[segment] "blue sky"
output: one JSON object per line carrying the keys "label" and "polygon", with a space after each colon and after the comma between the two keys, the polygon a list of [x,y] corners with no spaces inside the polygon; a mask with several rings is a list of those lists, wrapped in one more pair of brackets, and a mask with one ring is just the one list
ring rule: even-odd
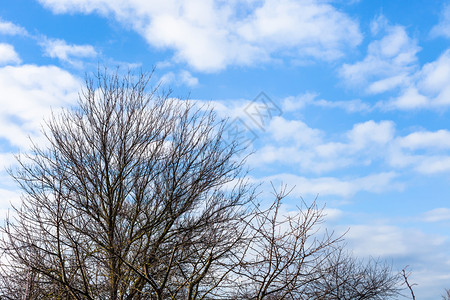
{"label": "blue sky", "polygon": [[[25,151],[29,145],[27,135],[38,141],[43,138],[39,133],[40,123],[54,109],[74,104],[85,73],[94,71],[99,64],[123,69],[150,70],[156,66],[154,82],[174,91],[172,96],[213,103],[221,117],[229,117],[246,130],[245,141],[250,142],[254,153],[248,162],[251,178],[256,182],[283,182],[295,187],[286,208],[294,207],[299,196],[310,202],[318,195],[319,202],[327,204],[328,225],[340,233],[350,228],[346,236],[348,245],[356,255],[378,257],[392,261],[397,270],[409,264],[418,299],[438,299],[445,287],[450,288],[450,101],[450,5],[443,1],[356,0],[352,1],[274,0],[187,1],[111,0],[17,0],[0,2],[0,165],[3,169],[14,162],[12,155],[19,150]],[[19,202],[17,189],[3,170],[0,174],[0,207],[4,213],[10,204]],[[262,119],[251,118],[266,108]]]}

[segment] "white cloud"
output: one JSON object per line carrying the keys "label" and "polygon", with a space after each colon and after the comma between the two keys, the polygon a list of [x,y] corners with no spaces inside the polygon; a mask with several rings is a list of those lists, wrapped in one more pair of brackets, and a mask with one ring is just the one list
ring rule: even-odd
{"label": "white cloud", "polygon": [[350,143],[349,142],[350,148],[361,149],[375,145],[383,146],[390,142],[393,138],[394,134],[394,123],[390,121],[375,122],[371,120],[363,123],[354,124],[352,130],[347,133]]}
{"label": "white cloud", "polygon": [[267,130],[269,134],[266,145],[257,150],[254,155],[249,158],[249,163],[253,165],[268,165],[272,163],[283,163],[291,166],[294,164],[300,167],[301,171],[321,173],[356,165],[366,165],[377,159],[383,159],[385,150],[394,138],[395,130],[395,124],[390,121],[382,121],[378,122],[370,121],[355,124],[353,128],[333,139],[326,136],[325,132],[318,129],[311,128],[303,122],[296,120],[287,120],[282,117],[277,117],[272,119]]}
{"label": "white cloud", "polygon": [[[369,44],[366,57],[362,60],[351,64],[344,64],[339,72],[347,85],[352,86],[362,87],[366,93],[377,94],[389,91],[398,90],[397,94],[387,101],[380,101],[374,106],[383,109],[395,109],[408,110],[426,108],[436,109],[442,107],[450,106],[450,49],[445,50],[435,61],[429,62],[420,68],[418,62],[416,53],[420,50],[415,39],[409,37],[404,27],[389,25],[385,17],[379,17],[372,23],[371,30],[374,35],[385,34],[382,38],[374,41]],[[445,8],[444,14],[447,21],[441,24],[439,28],[443,29],[442,24],[450,24],[448,20],[450,15],[450,5]],[[434,27],[436,33],[438,27]]]}
{"label": "white cloud", "polygon": [[393,271],[399,271],[407,266],[407,270],[412,272],[409,283],[420,283],[413,288],[417,299],[436,299],[440,296],[438,291],[442,291],[442,287],[446,287],[449,279],[448,270],[450,263],[448,253],[448,236],[444,236],[436,234],[430,234],[416,228],[406,228],[395,225],[388,224],[383,220],[373,224],[353,224],[342,226],[339,232],[344,232],[348,231],[345,236],[346,246],[350,249],[352,249],[352,253],[361,258],[371,257],[377,259],[386,260],[389,264],[393,259]]}
{"label": "white cloud", "polygon": [[283,100],[282,107],[283,112],[287,112],[296,111],[303,109],[307,104],[313,103],[317,96],[317,94],[313,93],[307,93],[297,96],[291,96],[287,97]]}
{"label": "white cloud", "polygon": [[12,45],[4,43],[0,43],[0,65],[11,64],[17,64],[21,62],[21,60],[19,56],[14,49]]}
{"label": "white cloud", "polygon": [[419,93],[416,87],[410,86],[403,91],[401,95],[397,97],[394,101],[389,102],[385,107],[390,108],[407,109],[405,110],[420,108],[428,106],[429,102],[428,98]]}
{"label": "white cloud", "polygon": [[401,168],[411,167],[417,172],[425,174],[432,174],[446,172],[450,171],[450,156],[448,152],[450,149],[450,144],[449,140],[450,136],[450,132],[446,130],[438,130],[436,131],[417,131],[403,137],[398,137],[392,142],[388,152],[387,160],[391,166]]}
{"label": "white cloud", "polygon": [[0,69],[0,104],[1,109],[0,114],[0,138],[4,138],[12,145],[20,147],[26,147],[29,145],[28,136],[38,137],[43,118],[48,116],[51,107],[58,108],[71,103],[75,103],[78,96],[77,93],[81,85],[79,81],[66,71],[54,66],[45,66],[23,65],[21,66],[7,66]]}
{"label": "white cloud", "polygon": [[370,24],[370,30],[372,34],[372,35],[376,35],[383,31],[389,26],[389,22],[388,21],[384,15],[378,15]]}
{"label": "white cloud", "polygon": [[439,149],[450,150],[450,131],[446,130],[439,130],[434,132],[428,131],[420,131],[414,132],[404,137],[398,139],[398,142],[401,147],[409,149],[435,149],[433,150]]}
{"label": "white cloud", "polygon": [[[395,131],[396,124],[390,120],[378,121],[370,120],[355,124],[349,130],[342,132],[337,132],[331,135],[320,129],[311,127],[301,119],[288,119],[282,115],[272,117],[263,129],[254,126],[248,126],[242,130],[252,130],[261,144],[247,160],[250,167],[267,169],[278,168],[282,165],[302,173],[311,174],[325,174],[329,172],[355,167],[365,170],[375,167],[386,173],[393,172],[400,174],[411,171],[416,173],[429,175],[450,172],[450,132],[444,129],[433,131],[418,130],[402,136]],[[237,118],[246,124],[251,125],[252,120],[245,114],[244,109],[252,102],[242,99],[241,100],[217,101],[212,103],[214,107],[221,117]],[[302,96],[285,98],[282,105],[284,113],[301,109],[304,105],[318,101],[313,94],[306,94]]]}
{"label": "white cloud", "polygon": [[292,195],[300,196],[311,195],[349,197],[353,196],[359,192],[364,192],[381,193],[390,190],[400,190],[404,187],[395,181],[397,174],[393,172],[386,172],[384,173],[372,174],[364,177],[349,179],[342,179],[334,177],[326,177],[310,178],[299,176],[292,174],[279,174],[258,179],[258,183],[261,180],[265,182],[273,182],[276,184],[280,182],[294,188]]}
{"label": "white cloud", "polygon": [[340,12],[328,3],[309,0],[296,1],[292,0],[238,1],[187,1],[163,0],[145,1],[137,0],[125,2],[116,0],[112,1],[98,0],[39,0],[42,4],[56,13],[71,13],[75,12],[90,13],[96,12],[105,16],[111,16],[133,28],[145,38],[148,43],[156,47],[174,50],[174,61],[186,62],[195,69],[202,71],[215,71],[223,69],[230,65],[250,65],[275,59],[280,49],[286,57],[297,57],[332,60],[342,56],[344,49],[358,45],[361,40],[358,24],[348,16]]}
{"label": "white cloud", "polygon": [[375,94],[382,93],[386,91],[391,90],[401,85],[405,82],[407,78],[405,74],[402,74],[394,76],[385,78],[386,79],[381,79],[372,83],[368,86],[367,91],[372,94]]}
{"label": "white cloud", "polygon": [[323,209],[323,213],[325,217],[325,220],[326,222],[335,221],[341,218],[344,214],[344,213],[342,210],[334,208],[330,208],[326,207]]}
{"label": "white cloud", "polygon": [[413,269],[411,275],[410,282],[415,283],[419,283],[414,288],[416,299],[444,299],[441,297],[447,287],[450,280],[450,276],[448,273],[448,269],[450,265],[449,261],[444,260],[449,258],[440,253],[438,257],[435,252],[431,252],[424,255],[435,259],[433,261],[428,261],[427,264],[423,264],[418,267]]}
{"label": "white cloud", "polygon": [[436,208],[423,214],[423,221],[428,222],[435,222],[446,221],[450,220],[450,208]]}
{"label": "white cloud", "polygon": [[190,87],[193,87],[198,85],[198,78],[194,77],[191,73],[185,70],[184,70],[179,73],[181,82],[185,84]]}
{"label": "white cloud", "polygon": [[253,167],[266,167],[283,165],[298,169],[301,172],[309,172],[317,174],[358,166],[365,169],[372,166],[377,166],[385,168],[386,172],[408,170],[427,175],[450,172],[450,134],[449,130],[425,131],[415,131],[403,136],[396,134],[395,125],[392,121],[384,121],[376,122],[372,120],[354,124],[350,130],[333,136],[328,136],[324,131],[310,127],[305,123],[299,120],[288,120],[282,117],[273,117],[264,136],[261,132],[259,138],[264,139],[263,146],[257,149],[253,155],[248,158],[248,163]]}
{"label": "white cloud", "polygon": [[313,93],[306,93],[295,97],[293,96],[286,97],[282,103],[282,108],[283,112],[288,112],[297,111],[302,109],[308,105],[320,107],[325,108],[338,108],[350,113],[370,111],[373,108],[359,99],[351,100],[338,100],[333,101],[322,99],[317,99],[318,95]]}
{"label": "white cloud", "polygon": [[309,127],[303,122],[299,120],[291,120],[289,121],[281,117],[277,116],[272,119],[268,130],[276,141],[290,141],[294,140],[296,144],[305,145],[311,145],[315,144],[320,143],[323,133],[317,129],[313,129]]}
{"label": "white cloud", "polygon": [[340,74],[347,84],[351,86],[363,86],[366,92],[372,94],[379,94],[408,84],[410,75],[417,65],[417,60],[416,53],[421,49],[417,46],[417,42],[409,37],[404,27],[388,25],[384,18],[377,18],[372,25],[372,32],[376,34],[385,33],[382,38],[374,41],[369,44],[366,57],[361,61],[351,64],[344,64],[340,70]]}
{"label": "white cloud", "polygon": [[375,122],[372,120],[355,124],[352,129],[346,132],[347,141],[343,143],[336,143],[334,142],[322,144],[324,153],[334,153],[337,155],[345,155],[343,154],[351,155],[358,151],[369,149],[374,150],[374,148],[384,147],[393,139],[395,128],[395,124],[391,121],[385,121]]}
{"label": "white cloud", "polygon": [[45,39],[41,44],[44,48],[44,53],[48,56],[53,58],[57,58],[61,60],[75,65],[81,63],[76,59],[83,58],[94,57],[98,55],[94,47],[90,45],[70,45],[65,42],[67,41],[56,39]]}
{"label": "white cloud", "polygon": [[[1,199],[0,209],[4,209],[10,207],[10,204],[17,206],[21,203],[20,196],[20,192],[16,191],[9,190],[1,188],[0,189],[0,195],[2,195],[2,201]],[[4,218],[0,218],[0,220],[4,220]]]}
{"label": "white cloud", "polygon": [[434,26],[430,32],[431,36],[436,37],[440,36],[448,38],[450,38],[450,5],[446,4],[448,5],[445,5],[441,12],[440,20],[438,24]]}
{"label": "white cloud", "polygon": [[383,104],[384,107],[391,109],[397,109],[408,110],[422,108],[427,108],[436,109],[442,107],[450,106],[450,49],[446,49],[436,60],[426,64],[421,69],[414,73],[413,72],[409,78],[411,79],[404,87],[398,96],[393,98],[391,101]]}
{"label": "white cloud", "polygon": [[[371,30],[374,35],[385,34],[382,38],[369,44],[366,57],[362,60],[351,64],[344,64],[340,70],[340,76],[344,79],[346,84],[363,88],[366,93],[377,94],[389,91],[398,90],[397,94],[387,101],[380,101],[374,106],[383,109],[396,109],[407,110],[427,108],[436,109],[442,107],[450,106],[450,48],[443,52],[436,60],[419,67],[417,53],[420,49],[417,45],[417,41],[409,37],[404,27],[389,25],[385,17],[379,17],[371,24]],[[444,10],[442,19],[440,24],[434,28],[432,33],[444,35],[447,29],[450,35],[450,5],[447,5]]]}
{"label": "white cloud", "polygon": [[373,108],[372,107],[366,103],[365,103],[359,99],[351,100],[336,101],[332,101],[320,99],[313,102],[312,105],[327,108],[339,108],[345,110],[345,111],[350,113],[361,112],[365,112],[369,111]]}
{"label": "white cloud", "polygon": [[450,81],[450,50],[446,50],[436,61],[426,64],[423,68],[421,74],[421,79],[420,84],[421,88],[428,92],[439,92],[443,89],[447,87]]}
{"label": "white cloud", "polygon": [[414,163],[418,166],[416,166],[416,170],[422,173],[426,174],[430,174],[441,173],[450,171],[450,156],[435,156],[425,157],[419,155],[415,157],[417,161]]}
{"label": "white cloud", "polygon": [[194,87],[198,85],[199,83],[198,78],[194,77],[191,73],[185,70],[182,70],[176,74],[172,72],[169,72],[163,75],[160,79],[161,84],[168,85],[174,84],[178,86],[183,85],[185,85],[189,87]]}
{"label": "white cloud", "polygon": [[325,60],[333,59],[342,55],[341,50],[344,42],[349,42],[353,47],[360,43],[361,37],[356,24],[346,16],[338,12],[331,6],[326,4],[313,1],[280,1],[270,0],[265,2],[262,6],[255,10],[253,15],[249,18],[250,22],[246,22],[241,26],[239,30],[244,38],[254,44],[263,44],[265,49],[272,47],[281,47],[281,48],[302,46],[301,50],[308,52],[308,54],[314,57],[318,57],[323,56]]}
{"label": "white cloud", "polygon": [[4,21],[0,19],[0,34],[9,35],[27,35],[27,31],[23,28],[8,21]]}
{"label": "white cloud", "polygon": [[169,85],[176,81],[176,77],[175,73],[171,72],[167,72],[169,73],[165,73],[159,80],[159,82],[163,85]]}
{"label": "white cloud", "polygon": [[[9,153],[0,153],[0,170],[3,170],[8,167],[11,163],[15,161],[14,156],[13,154]],[[1,172],[3,171],[0,171],[0,179],[1,184],[4,184],[4,178],[1,178]]]}
{"label": "white cloud", "polygon": [[429,106],[441,106],[443,105],[448,106],[450,103],[450,49],[446,50],[436,61],[429,63],[424,66],[419,74],[419,79],[417,83],[417,87],[423,94],[429,98]]}
{"label": "white cloud", "polygon": [[354,253],[359,256],[385,257],[406,256],[414,254],[417,257],[434,252],[434,248],[440,246],[445,242],[446,238],[442,236],[431,236],[415,229],[405,229],[390,225],[351,225],[349,232],[344,236]]}
{"label": "white cloud", "polygon": [[13,218],[15,215],[14,211],[11,207],[11,205],[17,208],[19,208],[22,201],[21,202],[20,192],[17,191],[0,188],[0,193],[1,197],[0,202],[0,222],[3,223],[3,221],[8,217]]}

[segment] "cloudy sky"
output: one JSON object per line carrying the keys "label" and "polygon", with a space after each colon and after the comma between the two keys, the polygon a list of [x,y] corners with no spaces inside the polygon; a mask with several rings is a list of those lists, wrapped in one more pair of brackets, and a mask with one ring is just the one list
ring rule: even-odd
{"label": "cloudy sky", "polygon": [[[283,182],[295,187],[288,204],[294,207],[299,196],[310,202],[318,195],[319,202],[327,204],[328,224],[340,233],[350,228],[346,236],[349,248],[357,255],[379,257],[393,263],[395,270],[409,265],[418,299],[438,299],[445,287],[450,288],[450,65],[450,5],[439,0],[333,0],[195,0],[185,1],[163,0],[3,0],[0,5],[0,163],[2,170],[13,163],[13,154],[27,149],[30,137],[39,142],[42,119],[54,109],[75,104],[85,73],[93,72],[100,65],[148,71],[156,67],[154,82],[174,91],[172,96],[212,102],[219,114],[233,119],[233,133],[253,149],[254,155],[249,159],[250,175],[255,182]],[[3,170],[0,174],[0,209],[4,212],[18,200],[17,188]]]}

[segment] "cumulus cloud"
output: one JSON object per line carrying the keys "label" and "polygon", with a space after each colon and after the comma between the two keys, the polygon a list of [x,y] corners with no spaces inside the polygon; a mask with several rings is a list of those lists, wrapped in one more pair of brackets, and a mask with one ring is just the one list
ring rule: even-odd
{"label": "cumulus cloud", "polygon": [[[416,170],[422,173],[429,174],[442,173],[450,171],[450,156],[446,155],[444,156],[438,156],[424,157],[422,156],[422,160],[418,162],[416,161]],[[416,156],[415,159],[418,160],[421,156]]]}
{"label": "cumulus cloud", "polygon": [[44,53],[48,56],[53,58],[57,58],[65,62],[75,65],[80,64],[80,61],[77,59],[83,58],[96,57],[97,53],[94,47],[90,45],[79,45],[67,44],[67,42],[63,40],[55,39],[46,39],[40,44],[44,49]]}
{"label": "cumulus cloud", "polygon": [[174,84],[178,86],[183,85],[185,85],[189,87],[194,87],[198,85],[199,83],[198,78],[194,77],[191,73],[185,70],[181,70],[181,71],[175,74],[174,72],[169,72],[160,77],[160,82],[165,85],[169,85]]}
{"label": "cumulus cloud", "polygon": [[393,139],[394,133],[394,123],[390,121],[375,122],[371,120],[363,123],[359,123],[354,125],[352,129],[347,134],[349,141],[350,147],[359,150],[372,145],[385,145]]}
{"label": "cumulus cloud", "polygon": [[450,149],[450,143],[447,141],[450,136],[450,132],[446,130],[439,130],[435,131],[419,131],[411,133],[403,137],[397,137],[391,144],[387,160],[391,166],[399,168],[405,168],[409,167],[420,173],[427,174],[432,174],[446,172],[450,171],[450,156],[448,152]]}
{"label": "cumulus cloud", "polygon": [[425,107],[427,107],[429,103],[429,99],[425,96],[421,94],[416,87],[411,86],[404,89],[400,95],[393,100],[384,105],[385,107],[405,110],[414,109]]}
{"label": "cumulus cloud", "polygon": [[442,54],[436,61],[426,64],[422,69],[419,75],[419,79],[417,83],[418,88],[430,99],[431,105],[449,105],[450,103],[450,49]]}
{"label": "cumulus cloud", "polygon": [[[434,131],[418,130],[402,136],[396,132],[394,122],[387,120],[378,122],[371,120],[355,124],[349,130],[331,135],[320,129],[311,127],[301,120],[289,120],[282,116],[275,116],[270,121],[264,132],[257,132],[257,137],[262,140],[262,146],[257,149],[253,155],[248,158],[248,163],[253,167],[265,166],[263,168],[277,167],[284,165],[304,173],[320,174],[355,167],[366,168],[376,166],[383,168],[387,172],[401,172],[408,170],[429,175],[450,172],[450,131],[443,129]],[[236,108],[231,111],[240,111]]]}
{"label": "cumulus cloud", "polygon": [[371,106],[359,99],[349,100],[336,100],[332,101],[318,98],[318,95],[314,93],[307,93],[297,96],[290,96],[285,98],[282,103],[282,108],[283,112],[287,112],[298,111],[302,109],[307,106],[314,106],[324,108],[335,109],[333,108],[341,109],[349,113],[362,112],[366,112],[372,110]]}
{"label": "cumulus cloud", "polygon": [[114,1],[96,0],[92,1],[80,0],[39,0],[43,5],[56,13],[98,13],[105,16],[111,16],[131,27],[144,37],[151,46],[174,50],[174,61],[187,63],[194,68],[201,71],[218,71],[230,65],[251,65],[276,59],[278,51],[283,49],[283,57],[333,60],[342,56],[345,49],[358,45],[362,39],[357,22],[335,8],[330,3],[307,0],[296,1],[292,0],[238,1],[174,1]]}
{"label": "cumulus cloud", "polygon": [[24,28],[14,24],[12,22],[6,21],[0,19],[0,34],[9,35],[27,35],[27,31]]}
{"label": "cumulus cloud", "polygon": [[344,179],[333,177],[324,177],[310,178],[287,173],[279,174],[258,179],[263,181],[276,183],[281,182],[295,188],[292,193],[293,195],[302,197],[308,195],[317,196],[315,195],[326,196],[336,196],[348,198],[359,192],[365,192],[380,193],[389,190],[400,190],[403,188],[402,184],[396,182],[397,174],[393,172],[386,172],[382,173],[372,174],[357,178]]}
{"label": "cumulus cloud", "polygon": [[[450,106],[450,49],[446,50],[435,60],[420,66],[417,59],[417,53],[420,49],[416,40],[409,37],[404,27],[390,25],[384,17],[379,17],[372,24],[371,28],[373,35],[383,35],[381,39],[373,41],[369,44],[366,57],[362,60],[351,64],[344,64],[338,72],[347,85],[362,88],[367,94],[378,94],[390,91],[395,93],[389,100],[378,102],[374,107],[391,110],[396,109],[404,110],[423,109],[434,109]],[[450,6],[446,6],[444,13],[446,21],[450,15]],[[438,28],[443,30],[445,21],[441,21],[440,27],[435,27],[433,32],[437,32]]]}
{"label": "cumulus cloud", "polygon": [[441,129],[433,132],[429,131],[420,131],[414,132],[404,137],[398,139],[398,143],[401,147],[413,150],[424,149],[428,149],[439,150],[437,149],[446,150],[450,150],[450,131]]}
{"label": "cumulus cloud", "polygon": [[411,75],[410,81],[400,92],[398,96],[383,104],[384,108],[406,110],[427,108],[428,109],[436,109],[442,107],[448,107],[450,104],[450,49],[447,49],[434,61],[428,63]]}
{"label": "cumulus cloud", "polygon": [[436,37],[441,36],[446,38],[450,38],[450,5],[448,4],[446,5],[445,5],[441,12],[439,23],[433,27],[430,33],[431,37]]}
{"label": "cumulus cloud", "polygon": [[191,73],[185,70],[184,70],[179,73],[181,82],[191,87],[197,86],[199,82],[198,79],[199,78],[194,77]]}
{"label": "cumulus cloud", "polygon": [[404,27],[389,25],[384,17],[380,17],[372,23],[372,32],[378,35],[383,35],[381,39],[373,41],[369,44],[366,57],[361,61],[350,64],[344,64],[340,70],[340,75],[349,86],[360,86],[364,87],[365,91],[370,94],[377,94],[392,90],[408,83],[411,72],[415,70],[417,66],[417,59],[416,54],[420,49],[417,44],[416,40],[410,38],[407,33]]}
{"label": "cumulus cloud", "polygon": [[432,252],[434,247],[441,246],[445,241],[445,237],[441,236],[429,236],[419,230],[411,229],[406,229],[390,225],[351,225],[349,232],[346,235],[346,239],[351,246],[355,254],[363,256],[369,255],[373,257],[394,257],[411,255],[412,253],[420,254]]}
{"label": "cumulus cloud", "polygon": [[371,111],[372,107],[366,103],[359,99],[349,100],[336,101],[332,101],[321,99],[320,99],[313,102],[312,105],[325,108],[338,108],[350,113]]}
{"label": "cumulus cloud", "polygon": [[270,125],[269,130],[271,134],[276,141],[290,141],[295,140],[296,144],[300,144],[309,145],[316,144],[320,142],[323,134],[320,130],[311,128],[303,122],[299,120],[287,120],[281,117],[277,116],[271,121]]}
{"label": "cumulus cloud", "polygon": [[0,65],[11,64],[17,64],[21,62],[21,60],[19,56],[12,45],[4,43],[0,43]]}
{"label": "cumulus cloud", "polygon": [[423,216],[423,221],[428,222],[435,222],[446,221],[450,220],[450,208],[438,208],[434,209],[424,213]]}
{"label": "cumulus cloud", "polygon": [[266,145],[259,149],[249,160],[250,164],[256,165],[276,163],[295,164],[300,167],[300,170],[305,172],[322,173],[357,165],[367,165],[376,160],[382,159],[384,151],[394,138],[395,130],[395,124],[390,121],[384,121],[376,122],[372,120],[355,124],[353,128],[333,139],[327,136],[323,131],[311,127],[299,120],[287,120],[282,117],[274,117],[266,131],[269,135]]}
{"label": "cumulus cloud", "polygon": [[54,66],[20,65],[22,66],[6,66],[0,69],[0,104],[2,108],[0,112],[0,138],[4,139],[14,146],[25,148],[30,145],[27,136],[38,137],[40,134],[40,130],[43,118],[49,115],[51,107],[56,109],[75,102],[77,98],[77,93],[81,85],[79,80],[66,71]]}
{"label": "cumulus cloud", "polygon": [[447,285],[449,279],[448,272],[450,265],[450,261],[448,261],[448,237],[436,234],[430,234],[419,229],[413,228],[406,228],[403,226],[393,225],[385,220],[378,220],[372,224],[350,224],[345,226],[341,226],[339,232],[346,232],[345,239],[347,245],[356,256],[386,259],[389,261],[394,258],[393,263],[393,269],[396,271],[409,266],[408,270],[413,271],[409,282],[421,282],[414,289],[416,297],[423,299],[436,299],[436,291]]}
{"label": "cumulus cloud", "polygon": [[[328,133],[321,129],[313,127],[300,118],[293,117],[289,112],[301,110],[303,106],[316,101],[316,94],[306,94],[296,97],[287,97],[282,102],[282,108],[283,114],[271,116],[264,128],[250,126],[252,121],[245,113],[245,108],[252,103],[246,99],[219,101],[212,102],[214,107],[221,117],[228,117],[232,120],[241,120],[246,127],[242,126],[243,131],[250,131],[248,135],[255,147],[254,153],[246,160],[251,168],[267,170],[276,170],[283,167],[297,174],[305,174],[304,185],[312,187],[308,193],[330,193],[334,190],[336,195],[344,197],[354,195],[353,187],[360,185],[367,191],[375,192],[376,188],[367,186],[371,181],[389,189],[391,184],[395,190],[405,188],[401,183],[404,174],[411,172],[426,175],[432,175],[450,172],[450,132],[445,129],[430,131],[420,129],[401,134],[396,129],[396,125],[393,121],[387,120],[378,121],[372,120],[356,123],[348,129],[340,132]],[[360,176],[371,176],[370,172],[375,166],[381,176],[371,177],[366,181],[358,181],[354,178],[341,181],[334,177],[336,173],[355,168],[363,172]],[[306,181],[308,176],[314,176],[310,181]],[[399,182],[393,183],[397,177]],[[332,176],[326,176],[332,172]]]}

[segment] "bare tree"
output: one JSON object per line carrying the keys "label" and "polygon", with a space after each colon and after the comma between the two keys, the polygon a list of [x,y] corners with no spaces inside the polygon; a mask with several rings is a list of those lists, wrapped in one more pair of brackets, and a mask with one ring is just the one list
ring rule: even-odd
{"label": "bare tree", "polygon": [[365,299],[389,299],[389,297],[398,296],[400,291],[401,282],[401,275],[393,271],[390,265],[375,259],[370,259],[366,261],[356,258],[350,253],[345,250],[341,244],[336,248],[330,248],[331,252],[326,257],[326,261],[319,265],[316,275],[307,288],[308,299],[334,299],[338,300]]}
{"label": "bare tree", "polygon": [[253,238],[248,248],[249,259],[242,263],[238,272],[242,281],[239,287],[238,298],[245,299],[306,299],[305,289],[310,283],[319,266],[326,258],[328,249],[341,241],[341,236],[334,238],[332,234],[326,232],[319,236],[318,232],[323,219],[323,211],[314,203],[300,207],[297,212],[285,215],[281,213],[283,199],[288,193],[285,186],[278,192],[274,189],[275,201],[269,208],[258,212],[250,224]]}
{"label": "bare tree", "polygon": [[406,267],[402,269],[401,273],[403,280],[403,284],[406,285],[407,288],[411,296],[411,299],[415,300],[415,296],[413,288],[413,286],[418,285],[415,283],[410,283],[409,280],[411,273],[410,271],[407,271],[408,266],[406,266]]}
{"label": "bare tree", "polygon": [[288,194],[285,186],[279,191],[274,193],[275,201],[268,209],[259,212],[250,226],[253,238],[249,246],[248,251],[250,258],[244,262],[239,270],[239,274],[243,279],[239,286],[238,299],[253,299],[257,300],[268,299],[344,299],[384,299],[398,295],[401,279],[400,274],[393,272],[390,266],[377,260],[371,260],[367,262],[355,258],[343,248],[343,235],[337,235],[321,228],[324,218],[324,211],[314,202],[309,205],[304,203],[297,211],[281,212],[283,198]]}
{"label": "bare tree", "polygon": [[445,293],[446,294],[442,295],[442,299],[445,300],[450,300],[450,289],[445,289]]}
{"label": "bare tree", "polygon": [[[255,197],[254,188],[245,181],[244,159],[237,158],[242,146],[225,138],[226,121],[217,118],[212,110],[195,106],[190,101],[181,101],[147,88],[150,76],[146,75],[120,77],[99,72],[95,79],[88,79],[77,107],[51,117],[44,132],[48,146],[35,145],[30,153],[18,157],[19,167],[10,172],[23,191],[23,204],[15,209],[13,217],[6,220],[0,245],[3,252],[0,276],[0,297],[8,299],[232,299],[236,297],[251,299],[307,299],[318,287],[343,276],[333,264],[345,265],[346,261],[332,261],[332,255],[342,239],[322,231],[323,212],[315,203],[299,208],[298,213],[284,216],[279,212],[287,189],[275,193],[275,202],[267,209],[260,209]],[[374,266],[359,273],[374,271],[375,277],[386,277],[374,283],[382,295],[387,295],[389,272]],[[356,276],[344,288],[360,284]],[[338,299],[327,295],[320,299]],[[373,278],[368,274],[365,280]]]}
{"label": "bare tree", "polygon": [[[412,300],[414,300],[416,299],[413,287],[417,285],[416,283],[410,283],[409,278],[411,274],[411,272],[407,270],[409,266],[407,266],[401,270],[401,275],[403,279],[403,283],[401,284],[406,285]],[[445,293],[446,294],[442,295],[442,300],[450,300],[450,289],[445,289]]]}
{"label": "bare tree", "polygon": [[[201,282],[212,279],[207,276],[218,261],[225,260],[238,241],[242,225],[238,222],[246,212],[245,204],[253,197],[240,178],[241,162],[235,160],[239,144],[226,142],[222,136],[225,123],[217,119],[212,111],[196,108],[187,101],[178,101],[146,89],[149,76],[141,75],[136,81],[130,76],[123,78],[99,74],[95,80],[88,80],[80,97],[79,108],[52,117],[45,133],[49,146],[44,149],[35,146],[31,154],[19,157],[20,168],[11,172],[24,191],[22,207],[16,209],[17,218],[7,221],[2,247],[8,259],[8,267],[26,274],[35,274],[34,280],[45,297],[62,297],[78,299],[136,299],[140,297],[160,299],[185,293],[189,299],[202,292],[198,288]],[[228,191],[224,186],[236,182]],[[209,282],[213,286],[220,282]]]}

